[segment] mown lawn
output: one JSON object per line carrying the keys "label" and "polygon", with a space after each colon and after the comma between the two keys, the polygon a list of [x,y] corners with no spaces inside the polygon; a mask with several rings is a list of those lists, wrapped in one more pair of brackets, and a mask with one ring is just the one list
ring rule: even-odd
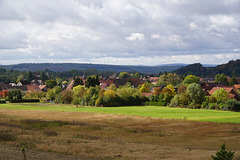
{"label": "mown lawn", "polygon": [[38,103],[32,103],[30,104],[0,104],[0,109],[12,109],[31,110],[54,111],[77,112],[92,112],[97,113],[118,114],[133,115],[149,117],[163,118],[172,119],[180,119],[198,121],[220,122],[223,123],[240,123],[240,113],[238,112],[221,111],[213,110],[194,109],[178,108],[161,107],[155,106],[136,106],[114,107],[81,107],[77,108],[73,106],[67,105],[44,104]]}

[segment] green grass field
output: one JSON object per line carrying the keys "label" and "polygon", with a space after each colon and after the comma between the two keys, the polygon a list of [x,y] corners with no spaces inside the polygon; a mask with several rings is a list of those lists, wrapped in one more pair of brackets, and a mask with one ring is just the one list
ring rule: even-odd
{"label": "green grass field", "polygon": [[240,113],[238,112],[221,111],[213,110],[194,109],[180,108],[159,107],[157,106],[136,106],[114,107],[81,107],[77,108],[73,106],[69,105],[60,105],[50,104],[33,103],[29,104],[0,104],[0,110],[3,109],[11,109],[30,110],[53,111],[76,112],[88,112],[101,113],[114,114],[135,115],[140,116],[151,117],[171,119],[177,119],[199,121],[217,122],[226,123],[240,123]]}

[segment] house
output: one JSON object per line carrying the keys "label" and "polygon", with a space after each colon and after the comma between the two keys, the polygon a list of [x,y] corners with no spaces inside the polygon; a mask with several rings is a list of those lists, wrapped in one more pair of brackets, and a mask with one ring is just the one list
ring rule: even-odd
{"label": "house", "polygon": [[234,87],[238,90],[240,90],[240,84],[235,84]]}
{"label": "house", "polygon": [[28,92],[32,93],[35,92],[40,92],[41,90],[38,85],[26,85]]}
{"label": "house", "polygon": [[199,80],[200,78],[200,82],[210,83],[214,83],[215,79],[211,78],[201,78],[200,76]]}
{"label": "house", "polygon": [[240,96],[236,90],[236,88],[234,87],[216,87],[212,88],[209,92],[210,96],[211,95],[217,90],[221,89],[221,88],[225,90],[226,92],[227,90],[228,96],[231,100],[232,99],[240,100]]}
{"label": "house", "polygon": [[149,77],[149,79],[147,79],[151,82],[157,82],[159,78],[160,77]]}
{"label": "house", "polygon": [[40,85],[38,86],[40,90],[44,92],[47,91],[47,85]]}
{"label": "house", "polygon": [[40,79],[33,79],[30,83],[30,85],[39,85],[37,86],[41,85],[44,85],[44,82]]}
{"label": "house", "polygon": [[20,80],[17,84],[17,86],[29,85],[29,81],[25,80]]}
{"label": "house", "polygon": [[209,91],[215,87],[225,87],[226,85],[222,83],[214,82],[210,82],[206,83],[201,83],[201,86],[204,91]]}

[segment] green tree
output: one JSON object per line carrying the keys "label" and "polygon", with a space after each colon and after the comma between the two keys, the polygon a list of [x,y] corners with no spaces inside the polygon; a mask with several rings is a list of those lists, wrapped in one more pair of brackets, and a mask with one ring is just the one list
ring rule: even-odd
{"label": "green tree", "polygon": [[238,81],[236,77],[234,76],[236,75],[233,75],[230,80],[230,86],[233,86],[234,84],[238,84]]}
{"label": "green tree", "polygon": [[125,78],[130,78],[129,74],[126,72],[120,72],[119,77],[120,79]]}
{"label": "green tree", "polygon": [[229,83],[227,77],[223,74],[217,74],[215,77],[215,82],[218,82],[226,84],[224,85],[229,85]]}
{"label": "green tree", "polygon": [[85,82],[85,86],[89,88],[89,87],[93,86],[91,87],[96,87],[94,86],[101,84],[99,83],[99,79],[98,75],[94,75],[92,76],[88,76],[86,81]]}
{"label": "green tree", "polygon": [[41,71],[40,74],[40,79],[44,81],[47,80],[47,77],[44,71]]}
{"label": "green tree", "polygon": [[228,92],[226,91],[222,88],[216,90],[215,91],[212,95],[216,98],[217,101],[224,101],[228,99]]}
{"label": "green tree", "polygon": [[189,75],[187,76],[186,76],[182,83],[185,85],[188,85],[194,83],[199,83],[200,79],[199,81],[199,78],[193,75]]}
{"label": "green tree", "polygon": [[79,85],[83,85],[83,83],[82,79],[81,79],[78,77],[74,79],[74,82],[73,87],[75,87]]}
{"label": "green tree", "polygon": [[134,75],[135,78],[140,78],[141,76],[142,75],[138,72],[137,71]]}
{"label": "green tree", "polygon": [[50,88],[52,88],[57,85],[57,83],[55,79],[50,79],[52,80],[47,80],[45,81],[45,85],[46,85]]}
{"label": "green tree", "polygon": [[187,93],[189,96],[191,101],[196,104],[201,104],[204,100],[205,96],[204,98],[204,93],[200,84],[194,83],[190,84],[187,88]]}
{"label": "green tree", "polygon": [[234,156],[234,152],[228,151],[226,151],[226,146],[224,143],[221,147],[221,150],[219,151],[217,151],[216,156],[211,155],[212,159],[215,160],[232,160]]}
{"label": "green tree", "polygon": [[27,80],[30,82],[34,77],[31,71],[30,70],[27,74]]}

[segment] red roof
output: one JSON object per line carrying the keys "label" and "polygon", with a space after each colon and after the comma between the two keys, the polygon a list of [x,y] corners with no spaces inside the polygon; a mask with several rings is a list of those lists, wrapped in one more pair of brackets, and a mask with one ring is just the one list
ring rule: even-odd
{"label": "red roof", "polygon": [[215,87],[213,88],[209,91],[209,93],[210,95],[214,93],[216,90],[220,90],[222,88],[229,93],[236,88],[232,87]]}
{"label": "red roof", "polygon": [[149,93],[143,92],[145,93],[140,93],[143,95],[147,97],[151,96],[153,93]]}
{"label": "red roof", "polygon": [[28,92],[39,91],[41,91],[38,85],[26,85]]}
{"label": "red roof", "polygon": [[240,84],[236,84],[233,86],[237,89],[240,89]]}

